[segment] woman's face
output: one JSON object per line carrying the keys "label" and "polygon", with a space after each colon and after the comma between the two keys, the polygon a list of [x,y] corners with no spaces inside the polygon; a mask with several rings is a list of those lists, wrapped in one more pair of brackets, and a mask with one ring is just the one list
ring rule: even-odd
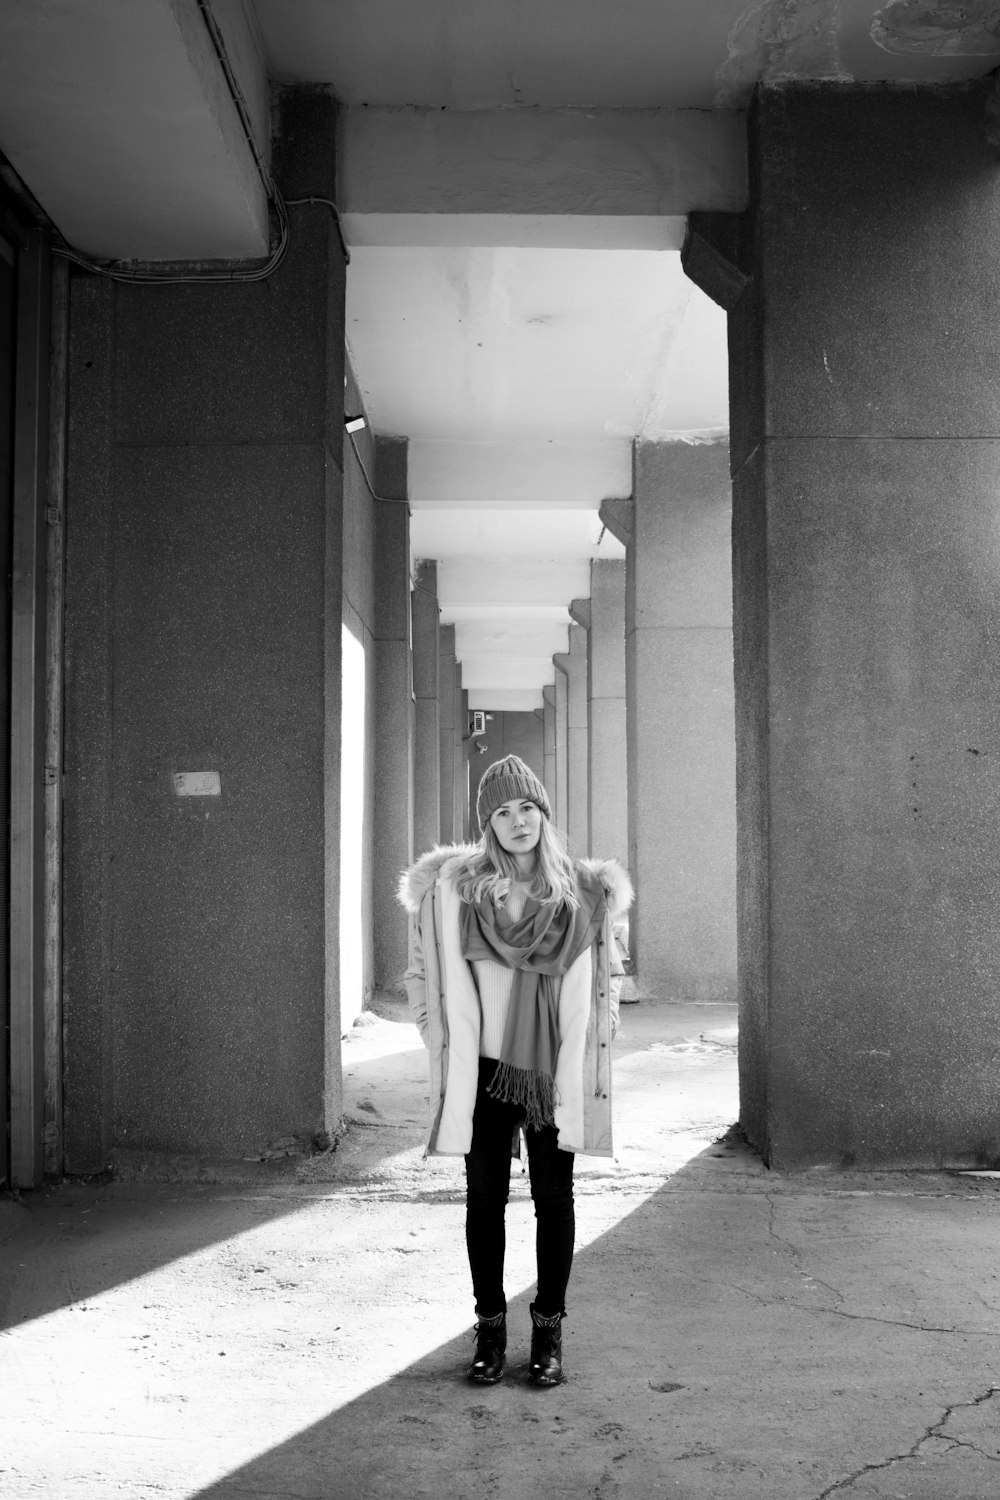
{"label": "woman's face", "polygon": [[540,835],[542,812],[533,801],[521,799],[511,799],[500,806],[490,815],[490,823],[502,848],[512,855],[527,855],[537,847]]}

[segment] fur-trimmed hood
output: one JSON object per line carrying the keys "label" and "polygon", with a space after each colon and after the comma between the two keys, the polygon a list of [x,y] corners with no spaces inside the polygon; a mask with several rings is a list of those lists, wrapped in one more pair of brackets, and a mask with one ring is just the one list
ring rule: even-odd
{"label": "fur-trimmed hood", "polygon": [[452,860],[458,861],[470,858],[477,852],[478,846],[471,844],[435,845],[412,865],[401,873],[397,890],[397,898],[410,914],[416,914],[427,891],[433,886],[445,864]]}
{"label": "fur-trimmed hood", "polygon": [[[409,913],[416,914],[427,891],[432,887],[447,864],[453,861],[457,864],[478,852],[478,846],[469,844],[436,845],[401,874],[396,897]],[[629,876],[615,859],[585,858],[576,862],[600,878],[608,895],[609,914],[615,921],[627,911],[633,900],[633,889]]]}
{"label": "fur-trimmed hood", "polygon": [[577,863],[600,878],[608,896],[608,907],[610,916],[614,921],[621,917],[630,907],[634,898],[634,890],[629,876],[621,865],[614,859],[593,858],[582,858]]}

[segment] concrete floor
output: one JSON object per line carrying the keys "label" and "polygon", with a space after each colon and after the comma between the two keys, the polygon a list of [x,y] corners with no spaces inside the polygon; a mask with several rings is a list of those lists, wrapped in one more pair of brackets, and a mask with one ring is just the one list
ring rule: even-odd
{"label": "concrete floor", "polygon": [[944,1174],[773,1178],[747,1150],[721,1140],[736,1114],[735,1015],[725,1007],[661,1007],[629,1006],[616,1050],[617,1163],[579,1163],[579,1243],[565,1331],[568,1384],[540,1392],[524,1381],[532,1271],[532,1220],[526,1180],[514,1180],[509,1238],[512,1362],[501,1386],[475,1389],[460,1377],[470,1353],[472,1313],[464,1255],[461,1163],[421,1160],[425,1062],[412,1026],[391,1016],[364,1018],[344,1046],[351,1130],[333,1155],[201,1172],[204,1180],[61,1186],[0,1204],[0,1494],[4,1500],[176,1500],[193,1496],[235,1500],[338,1500],[342,1497],[549,1497],[808,1500],[837,1496],[987,1499],[1000,1492],[1000,1290],[997,1266],[1000,1195],[996,1179]]}

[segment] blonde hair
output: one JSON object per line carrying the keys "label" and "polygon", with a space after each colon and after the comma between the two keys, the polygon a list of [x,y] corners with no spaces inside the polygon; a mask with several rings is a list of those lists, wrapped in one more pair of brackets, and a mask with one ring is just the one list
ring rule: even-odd
{"label": "blonde hair", "polygon": [[[472,904],[488,898],[502,906],[520,872],[515,860],[500,844],[491,823],[488,819],[476,851],[455,878],[456,887],[461,901]],[[536,869],[527,894],[540,904],[564,905],[570,911],[578,906],[574,865],[566,850],[562,834],[552,826],[545,814],[541,817]]]}

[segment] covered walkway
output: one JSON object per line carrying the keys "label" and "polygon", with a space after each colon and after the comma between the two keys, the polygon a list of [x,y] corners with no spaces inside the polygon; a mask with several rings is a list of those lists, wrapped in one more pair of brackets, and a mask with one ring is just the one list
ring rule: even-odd
{"label": "covered walkway", "polygon": [[[0,1206],[6,1388],[0,1486],[6,1500],[196,1500],[335,1500],[422,1496],[628,1500],[823,1500],[826,1496],[984,1499],[996,1492],[999,1304],[995,1251],[1000,1207],[995,1180],[954,1174],[775,1175],[725,1133],[736,1111],[733,1009],[641,1006],[628,1009],[617,1055],[618,1162],[580,1172],[579,1243],[567,1330],[568,1384],[544,1393],[525,1384],[515,1342],[509,1374],[498,1388],[474,1389],[461,1380],[471,1325],[458,1164],[421,1162],[418,1140],[424,1112],[423,1054],[409,1022],[369,1016],[344,1045],[348,1134],[333,1155],[248,1164],[241,1182],[205,1167],[203,1185],[126,1182],[56,1187]],[[509,1256],[513,1332],[524,1343],[532,1271],[530,1199],[515,1180]]]}
{"label": "covered walkway", "polygon": [[431,844],[475,837],[475,791],[488,760],[513,750],[541,777],[574,856],[617,857],[635,884],[628,945],[642,1002],[739,1004],[740,1127],[772,1169],[936,1170],[1000,1166],[998,857],[1000,814],[1000,451],[998,30],[995,6],[817,0],[507,0],[50,0],[0,7],[0,501],[10,605],[0,633],[0,898],[0,1184],[21,1191],[64,1177],[168,1170],[175,1157],[243,1160],[326,1143],[345,1115],[342,1041],[379,991],[398,992],[408,955],[398,873]]}

